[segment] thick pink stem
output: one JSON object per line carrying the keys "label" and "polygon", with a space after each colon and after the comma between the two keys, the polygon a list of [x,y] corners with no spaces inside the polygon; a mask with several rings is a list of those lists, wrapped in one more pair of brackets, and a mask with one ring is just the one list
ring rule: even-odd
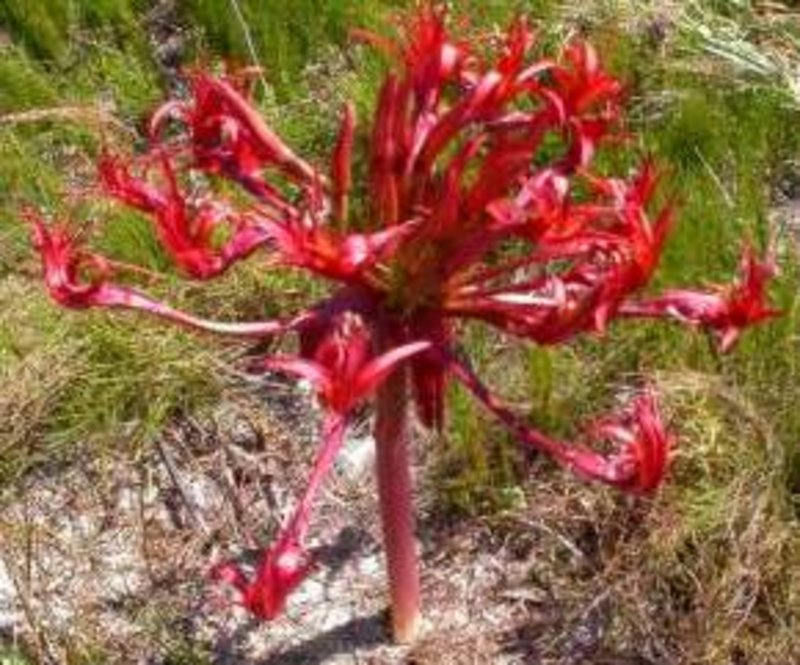
{"label": "thick pink stem", "polygon": [[420,621],[420,583],[415,533],[415,515],[412,500],[412,483],[409,450],[408,421],[407,374],[405,366],[400,366],[383,384],[377,394],[377,414],[375,430],[377,453],[377,477],[391,604],[391,613],[393,637],[397,643],[410,643],[417,637]]}

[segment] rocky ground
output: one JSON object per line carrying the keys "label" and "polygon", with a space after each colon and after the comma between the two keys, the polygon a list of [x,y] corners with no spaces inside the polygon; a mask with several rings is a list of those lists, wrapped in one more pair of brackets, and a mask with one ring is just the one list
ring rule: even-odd
{"label": "rocky ground", "polygon": [[372,447],[366,424],[354,432],[320,503],[313,532],[320,569],[292,598],[286,616],[269,624],[254,622],[207,580],[209,565],[230,556],[253,561],[259,544],[266,543],[302,488],[314,450],[317,414],[307,394],[275,381],[272,385],[235,390],[214,412],[201,419],[183,417],[139,460],[85,458],[67,468],[43,469],[14,492],[3,496],[0,572],[0,630],[7,640],[24,644],[26,651],[41,662],[88,662],[88,654],[102,654],[103,662],[176,663],[189,662],[344,665],[371,663],[661,663],[654,645],[639,644],[635,652],[655,654],[652,659],[620,653],[603,662],[603,638],[609,627],[614,590],[599,583],[581,584],[578,596],[567,587],[569,578],[592,579],[593,536],[585,517],[598,506],[579,506],[575,522],[554,528],[545,494],[529,497],[542,509],[514,511],[492,519],[451,520],[437,511],[423,465],[418,469],[427,628],[423,639],[412,649],[388,646],[385,622],[384,574],[371,471]]}
{"label": "rocky ground", "polygon": [[[120,662],[157,661],[176,646],[199,645],[213,653],[217,662],[354,663],[380,651],[384,662],[397,656],[385,651],[383,575],[371,481],[371,439],[357,431],[351,439],[319,511],[315,533],[321,570],[295,594],[286,617],[270,625],[257,625],[206,581],[210,563],[230,555],[253,559],[259,543],[267,542],[303,485],[303,474],[314,453],[316,414],[308,397],[279,384],[271,389],[270,409],[260,409],[255,396],[232,398],[202,423],[185,417],[138,462],[86,459],[68,468],[43,470],[3,502],[3,564],[0,575],[0,625],[5,635],[24,641],[44,660],[60,661],[68,651],[111,650],[121,655]],[[466,594],[459,606],[430,619],[462,633],[476,612],[490,619],[498,613],[481,607],[482,585],[462,584],[447,566],[433,565],[427,583],[434,608],[438,597]],[[474,576],[486,582],[498,576],[479,560],[470,563]]]}

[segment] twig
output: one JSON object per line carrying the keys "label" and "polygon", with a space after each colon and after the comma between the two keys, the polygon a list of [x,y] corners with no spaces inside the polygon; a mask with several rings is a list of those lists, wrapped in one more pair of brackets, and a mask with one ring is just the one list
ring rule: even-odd
{"label": "twig", "polygon": [[158,439],[156,443],[156,448],[163,463],[173,484],[178,491],[185,505],[192,520],[203,532],[205,536],[211,536],[211,530],[201,514],[197,505],[183,483],[180,473],[171,454],[164,445],[162,440]]}
{"label": "twig", "polygon": [[256,66],[258,74],[258,78],[263,87],[265,94],[269,89],[268,84],[263,74],[263,68],[260,63],[251,32],[245,18],[238,0],[229,0],[232,8],[241,26],[244,38],[254,66]]}
{"label": "twig", "polygon": [[720,177],[714,170],[703,154],[697,146],[695,146],[694,150],[704,169],[707,173],[720,192],[726,204],[730,208],[734,208],[734,203],[733,198],[726,188]]}
{"label": "twig", "polygon": [[117,118],[113,114],[111,109],[103,104],[99,106],[69,106],[35,109],[0,115],[0,126],[36,123],[48,121],[64,121],[97,125],[101,127],[110,126],[129,135],[134,135],[133,131]]}
{"label": "twig", "polygon": [[[25,571],[21,573],[17,568],[11,557],[7,555],[4,549],[0,546],[0,559],[3,563],[16,593],[16,599],[21,608],[32,635],[38,660],[42,663],[57,663],[58,659],[53,645],[47,637],[46,631],[42,629],[30,598],[32,566],[31,560],[33,547],[31,534],[33,529],[26,524],[25,536]],[[27,519],[27,500],[25,505],[26,523]]]}

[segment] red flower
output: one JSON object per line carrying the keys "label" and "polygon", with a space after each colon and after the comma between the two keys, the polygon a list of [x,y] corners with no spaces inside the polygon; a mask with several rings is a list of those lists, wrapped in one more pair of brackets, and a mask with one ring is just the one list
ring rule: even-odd
{"label": "red flower", "polygon": [[427,341],[418,341],[398,346],[379,356],[373,356],[371,337],[361,321],[352,315],[333,321],[318,343],[312,349],[313,357],[270,356],[260,363],[263,368],[291,373],[306,379],[315,387],[323,404],[332,412],[347,415],[361,402],[373,394],[377,388],[399,364],[431,347],[431,343]]}
{"label": "red flower", "polygon": [[623,88],[619,81],[603,69],[599,56],[593,47],[585,42],[576,42],[568,46],[564,54],[564,64],[551,70],[555,83],[554,90],[565,110],[565,117],[580,116],[589,111],[605,110],[609,104],[617,102]]}
{"label": "red flower", "polygon": [[244,79],[235,77],[215,78],[202,71],[195,71],[190,77],[192,101],[188,103],[169,102],[156,111],[151,121],[151,135],[157,137],[164,123],[171,118],[183,121],[191,133],[192,146],[198,166],[211,171],[225,173],[231,177],[249,177],[265,166],[275,167],[287,176],[302,183],[311,184],[317,175],[306,162],[299,158],[267,125],[247,100],[247,92]]}
{"label": "red flower", "polygon": [[110,267],[107,261],[96,255],[78,251],[75,237],[64,224],[49,230],[41,218],[34,213],[27,213],[33,229],[33,243],[41,258],[42,262],[45,284],[52,298],[63,306],[71,308],[84,308],[94,306],[113,305],[115,300],[112,294],[108,292],[105,281],[110,271]]}
{"label": "red flower", "polygon": [[289,218],[281,222],[260,218],[259,222],[261,231],[277,252],[277,260],[286,265],[303,268],[322,276],[345,282],[373,286],[379,278],[372,270],[417,228],[417,222],[413,220],[386,230],[372,233],[355,233],[343,234],[322,226],[314,220],[314,215],[310,214],[304,217],[295,219]]}
{"label": "red flower", "polygon": [[313,469],[307,489],[298,506],[272,546],[264,551],[253,577],[249,579],[240,566],[232,562],[221,563],[210,571],[213,578],[233,586],[239,593],[239,602],[260,619],[273,619],[281,613],[289,595],[313,569],[313,560],[302,544],[308,530],[313,503],[324,479],[327,475],[343,442],[347,424],[346,418],[337,414],[327,418],[323,435],[323,443]]}
{"label": "red flower", "polygon": [[672,441],[663,424],[654,393],[648,389],[639,394],[625,411],[602,420],[589,431],[593,438],[607,440],[615,444],[619,449],[607,456],[581,444],[572,444],[554,439],[528,426],[485,386],[465,363],[450,356],[445,359],[450,374],[465,386],[491,412],[507,425],[520,440],[537,450],[543,452],[580,475],[636,493],[646,493],[655,491],[663,479],[667,468]]}
{"label": "red flower", "polygon": [[235,588],[239,594],[239,602],[258,618],[265,620],[274,619],[282,613],[288,597],[314,568],[307,552],[295,543],[287,543],[268,549],[263,555],[251,582],[238,564],[231,562],[225,562],[214,567],[211,572],[212,579],[225,583]]}
{"label": "red flower", "polygon": [[745,328],[779,315],[779,311],[769,306],[767,302],[768,281],[775,275],[776,267],[771,256],[760,262],[751,246],[746,246],[743,251],[736,280],[729,287],[719,286],[712,292],[701,292],[683,289],[667,290],[662,295],[628,303],[621,310],[622,315],[635,317],[670,318],[708,330],[717,337],[721,352],[727,352],[732,348]]}
{"label": "red flower", "polygon": [[[378,439],[391,439],[394,454],[404,450],[405,377],[392,373],[410,371],[417,409],[425,426],[443,427],[447,381],[457,379],[522,441],[582,475],[637,493],[654,491],[667,469],[671,440],[660,418],[654,394],[647,390],[625,411],[602,421],[589,433],[616,447],[607,455],[586,444],[559,441],[529,427],[479,380],[456,351],[463,320],[479,321],[538,344],[556,345],[587,333],[602,333],[616,317],[668,317],[710,330],[728,351],[744,328],[777,314],[767,303],[767,287],[775,267],[746,250],[735,284],[706,293],[673,289],[653,298],[640,295],[655,273],[672,225],[673,207],[653,205],[659,176],[650,159],[628,179],[597,175],[592,168],[595,151],[621,136],[622,84],[605,69],[591,45],[573,41],[555,58],[534,58],[532,30],[524,20],[515,20],[502,41],[474,36],[488,47],[471,48],[466,38],[453,38],[443,6],[425,1],[392,39],[360,33],[391,56],[393,64],[381,87],[371,127],[364,184],[354,184],[355,112],[346,105],[328,167],[322,170],[301,158],[268,126],[249,99],[248,76],[190,73],[188,100],[167,102],[152,116],[150,152],[132,161],[104,154],[99,166],[102,192],[147,215],[170,257],[182,271],[201,280],[217,276],[237,261],[264,249],[270,264],[298,268],[333,283],[332,295],[288,321],[229,323],[204,320],[176,310],[132,288],[111,282],[120,266],[78,247],[70,233],[33,221],[48,291],[62,306],[131,308],[207,331],[257,338],[290,331],[300,333],[300,353],[259,359],[258,371],[284,371],[310,380],[327,412],[319,455],[301,503],[251,577],[233,563],[214,571],[240,591],[240,601],[259,617],[272,619],[311,569],[312,556],[303,548],[313,500],[339,449],[353,411],[390,380],[378,401]],[[405,534],[398,537],[391,523],[396,505],[410,506],[407,468],[394,473],[389,461],[379,472],[383,520],[402,562],[394,568],[400,590],[417,587],[403,582],[414,549],[409,514],[396,517]],[[248,204],[222,200],[210,185],[221,179],[234,182],[253,198]],[[351,204],[351,196],[364,193],[364,200]]]}
{"label": "red flower", "polygon": [[310,556],[302,546],[309,524],[313,502],[341,447],[350,415],[360,402],[369,397],[401,362],[431,347],[428,342],[416,342],[399,346],[380,356],[373,357],[369,335],[358,318],[348,316],[331,321],[328,327],[320,329],[306,350],[312,357],[270,357],[260,363],[263,368],[291,373],[306,379],[316,388],[323,404],[329,411],[320,452],[315,464],[307,490],[297,509],[273,545],[263,555],[251,583],[240,567],[232,563],[221,564],[212,571],[214,577],[235,587],[240,593],[240,602],[259,618],[272,619],[283,609],[288,594],[299,585],[313,567]]}
{"label": "red flower", "polygon": [[183,312],[152,298],[138,290],[110,282],[116,266],[98,255],[84,251],[79,245],[75,235],[70,232],[65,225],[57,225],[52,229],[37,215],[29,212],[28,216],[33,228],[33,243],[41,257],[45,283],[51,297],[62,306],[74,309],[101,307],[138,310],[189,327],[218,334],[252,338],[265,338],[279,333],[306,328],[318,319],[320,313],[313,311],[302,313],[287,322],[267,321],[236,323],[221,322],[205,319]]}
{"label": "red flower", "polygon": [[591,431],[595,438],[607,440],[618,446],[618,450],[608,458],[576,454],[573,465],[578,472],[588,476],[636,493],[653,492],[663,481],[669,461],[669,453],[672,446],[671,437],[664,428],[654,393],[647,389],[635,399],[626,411],[602,421]]}
{"label": "red flower", "polygon": [[[219,275],[235,262],[248,256],[269,240],[265,231],[254,224],[252,215],[237,213],[224,203],[208,199],[188,201],[180,189],[170,160],[163,154],[157,162],[163,182],[159,188],[145,177],[134,177],[121,159],[105,153],[99,163],[100,182],[106,194],[153,217],[160,241],[177,265],[193,278],[206,279]],[[226,231],[229,236],[221,247],[216,247],[215,238],[220,230]]]}

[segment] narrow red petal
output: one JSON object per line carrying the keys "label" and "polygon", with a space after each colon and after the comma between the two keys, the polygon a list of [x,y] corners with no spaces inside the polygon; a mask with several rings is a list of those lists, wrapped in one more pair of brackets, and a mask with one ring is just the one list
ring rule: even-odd
{"label": "narrow red petal", "polygon": [[635,493],[645,493],[654,491],[665,477],[671,440],[662,423],[653,394],[649,390],[635,399],[631,408],[622,415],[608,419],[599,427],[595,427],[595,435],[615,442],[621,448],[607,457],[583,445],[571,444],[551,438],[528,426],[481,383],[477,376],[463,363],[450,356],[447,366],[452,375],[460,382],[523,442],[547,454],[579,475],[604,482]]}
{"label": "narrow red petal", "polygon": [[303,545],[309,525],[313,503],[343,443],[348,420],[338,415],[333,415],[326,420],[323,433],[323,441],[305,492],[293,514],[282,529],[274,544],[263,553],[252,580],[248,580],[239,567],[232,563],[223,563],[211,572],[216,580],[232,585],[240,594],[240,602],[256,617],[263,620],[273,620],[281,614],[291,593],[303,582],[313,569],[314,565],[312,558]]}
{"label": "narrow red petal", "polygon": [[334,217],[345,225],[348,217],[348,199],[352,184],[351,168],[355,127],[355,106],[349,102],[345,108],[331,164],[331,177],[333,188]]}
{"label": "narrow red petal", "polygon": [[652,318],[672,318],[686,324],[706,329],[717,337],[721,352],[729,351],[746,328],[777,316],[781,313],[768,305],[768,286],[776,271],[774,263],[770,256],[760,261],[750,247],[744,248],[739,268],[739,274],[732,284],[709,292],[680,289],[669,290],[660,295],[627,302],[622,305],[619,312],[622,316]]}
{"label": "narrow red petal", "polygon": [[378,387],[397,367],[402,362],[431,348],[432,344],[428,341],[418,341],[399,346],[373,359],[363,367],[356,378],[353,393],[357,399],[362,399],[372,394]]}

